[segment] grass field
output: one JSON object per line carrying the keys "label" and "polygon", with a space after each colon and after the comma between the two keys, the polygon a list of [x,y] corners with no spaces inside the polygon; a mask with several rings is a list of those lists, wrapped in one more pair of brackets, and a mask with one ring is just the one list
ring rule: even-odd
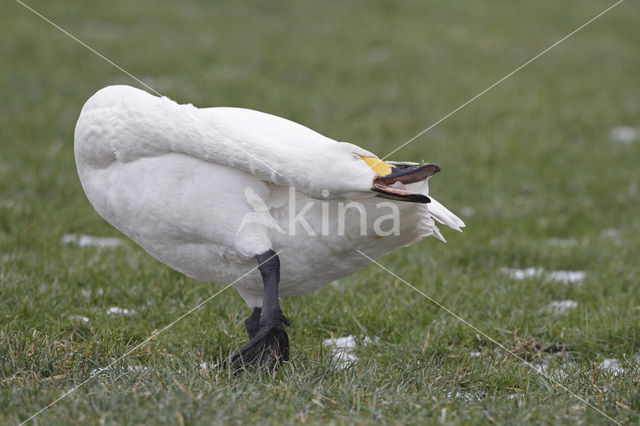
{"label": "grass field", "polygon": [[[444,170],[430,181],[432,195],[467,221],[465,233],[446,232],[447,245],[432,238],[383,258],[383,265],[491,336],[517,355],[544,369],[563,385],[621,423],[640,421],[640,173],[640,130],[625,143],[610,133],[618,126],[640,127],[640,5],[628,0],[393,156],[397,159],[436,161]],[[336,139],[354,142],[382,156],[613,3],[608,1],[464,2],[383,1],[315,2],[151,2],[51,2],[31,0],[30,5],[162,93],[182,103],[249,107],[290,118]],[[205,367],[246,342],[242,320],[250,313],[233,288],[224,292],[112,368],[101,373],[34,419],[38,424],[277,423],[542,423],[610,423],[607,419],[375,265],[310,295],[282,302],[291,321],[292,360],[275,374],[243,373],[238,376]],[[0,424],[18,424],[220,289],[223,285],[191,281],[151,258],[131,242],[110,249],[61,243],[66,234],[122,237],[94,213],[79,184],[73,158],[73,129],[83,101],[104,85],[135,82],[15,2],[3,2],[0,30],[0,326]],[[340,370],[322,340],[350,335],[380,339],[375,344],[357,346],[358,363]],[[586,279],[565,285],[539,274],[518,280],[506,273],[510,268],[586,271]],[[564,312],[550,308],[550,303],[570,300],[578,303]],[[132,315],[106,313],[111,306],[133,310]],[[613,357],[621,368],[602,368]]]}

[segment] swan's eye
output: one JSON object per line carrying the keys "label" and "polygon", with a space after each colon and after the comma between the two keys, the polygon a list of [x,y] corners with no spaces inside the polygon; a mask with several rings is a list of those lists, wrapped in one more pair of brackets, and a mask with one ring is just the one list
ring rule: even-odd
{"label": "swan's eye", "polygon": [[388,164],[382,160],[376,157],[370,157],[360,156],[361,159],[364,160],[375,173],[380,176],[386,176],[392,173],[392,167]]}

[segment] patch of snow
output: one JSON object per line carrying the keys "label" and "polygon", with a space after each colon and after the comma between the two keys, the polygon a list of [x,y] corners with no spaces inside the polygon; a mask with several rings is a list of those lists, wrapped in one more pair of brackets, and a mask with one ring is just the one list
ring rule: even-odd
{"label": "patch of snow", "polygon": [[[126,369],[129,372],[138,372],[149,371],[150,369],[149,367],[137,365],[128,365]],[[113,366],[108,366],[106,367],[93,369],[90,373],[90,376],[93,376],[102,372],[115,370]]]}
{"label": "patch of snow", "polygon": [[332,338],[326,339],[323,341],[324,346],[344,349],[353,349],[356,347],[356,343],[355,336],[351,335],[346,337]]}
{"label": "patch of snow", "polygon": [[550,246],[563,248],[567,248],[574,247],[579,244],[577,240],[573,238],[567,239],[556,238],[552,238],[548,240],[548,245]]}
{"label": "patch of snow", "polygon": [[514,269],[508,268],[504,269],[504,273],[508,275],[511,278],[517,280],[522,280],[530,278],[541,278],[552,281],[560,282],[564,284],[573,283],[578,283],[582,281],[586,278],[587,274],[585,271],[574,271],[566,270],[546,271],[541,267],[530,267],[522,269]]}
{"label": "patch of snow", "polygon": [[615,228],[606,228],[601,231],[600,236],[601,239],[609,239],[614,241],[615,242],[619,242],[620,240],[620,232]]}
{"label": "patch of snow", "polygon": [[470,354],[469,354],[471,358],[481,357],[479,356],[481,356],[481,352],[470,352]]}
{"label": "patch of snow", "polygon": [[106,311],[107,315],[113,315],[117,314],[122,315],[133,315],[137,313],[135,310],[131,309],[116,307],[111,307]]}
{"label": "patch of snow", "polygon": [[[92,290],[90,289],[82,289],[81,292],[82,296],[88,299],[89,298],[90,298],[92,294]],[[104,290],[101,288],[99,288],[96,292],[96,293],[98,296],[102,296],[104,294]]]}
{"label": "patch of snow", "polygon": [[73,321],[79,321],[84,323],[88,323],[89,322],[89,318],[85,316],[77,315],[71,315],[73,316],[69,316],[68,318]]}
{"label": "patch of snow", "polygon": [[149,371],[149,367],[137,365],[130,365],[127,367],[127,371],[133,372],[148,371]]}
{"label": "patch of snow", "polygon": [[584,271],[558,270],[554,271],[547,272],[545,277],[550,280],[563,283],[563,284],[583,282],[587,275],[588,274]]}
{"label": "patch of snow", "polygon": [[345,368],[355,363],[359,359],[356,355],[349,350],[337,348],[332,350],[332,356],[335,363],[341,368]]}
{"label": "patch of snow", "polygon": [[[21,211],[23,206],[21,203],[15,200],[9,199],[2,199],[4,200],[0,200],[0,207],[1,207],[9,209],[14,209],[17,211]],[[0,164],[0,168],[2,167]]]}
{"label": "patch of snow", "polygon": [[107,237],[99,237],[83,234],[65,234],[61,240],[63,244],[74,244],[80,247],[91,247],[110,248],[119,246],[123,244],[125,241],[119,238]]}
{"label": "patch of snow", "polygon": [[612,128],[609,135],[611,140],[628,144],[637,141],[640,137],[640,131],[634,127],[628,126],[619,126]]}
{"label": "patch of snow", "polygon": [[474,401],[478,401],[482,399],[483,398],[479,395],[467,392],[453,392],[451,391],[447,393],[448,398],[452,398],[461,399],[468,402]]}
{"label": "patch of snow", "polygon": [[517,280],[523,280],[529,278],[542,276],[544,272],[544,269],[540,267],[528,267],[530,268],[518,269],[505,269],[505,273],[511,278]]}
{"label": "patch of snow", "polygon": [[539,373],[543,373],[546,374],[549,368],[549,365],[547,361],[546,360],[542,360],[542,361],[536,364],[532,364],[533,368],[539,372]]}
{"label": "patch of snow", "polygon": [[621,365],[620,361],[615,358],[607,358],[600,363],[598,367],[601,369],[611,373],[613,376],[617,376],[625,372],[625,369]]}
{"label": "patch of snow", "polygon": [[602,239],[603,238],[614,238],[619,236],[619,231],[615,228],[607,228],[603,230],[602,230],[600,235]]}
{"label": "patch of snow", "polygon": [[100,373],[104,371],[108,371],[108,368],[99,368],[91,370],[90,375],[91,376],[93,376]]}
{"label": "patch of snow", "polygon": [[544,375],[556,378],[560,378],[563,379],[569,376],[568,370],[571,370],[575,368],[575,363],[565,362],[561,365],[557,367],[550,370],[550,367],[548,359],[542,359],[531,366],[538,372]]}
{"label": "patch of snow", "polygon": [[0,257],[0,262],[5,263],[13,262],[19,259],[21,254],[14,252],[10,253],[3,253]]}
{"label": "patch of snow", "polygon": [[[350,336],[335,338],[331,338],[323,340],[323,346],[329,348],[331,352],[334,361],[341,370],[355,363],[359,359],[355,353],[356,345],[356,340],[355,336],[351,335]],[[362,341],[365,346],[370,344],[379,340],[377,337],[373,339],[366,337]]]}
{"label": "patch of snow", "polygon": [[562,314],[568,311],[568,310],[577,308],[578,304],[577,302],[570,300],[564,300],[562,301],[554,301],[549,304],[547,308],[550,311],[556,314]]}

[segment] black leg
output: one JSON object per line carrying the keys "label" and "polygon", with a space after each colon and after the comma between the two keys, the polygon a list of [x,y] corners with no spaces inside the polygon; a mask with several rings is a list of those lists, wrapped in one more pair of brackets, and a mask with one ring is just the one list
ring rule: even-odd
{"label": "black leg", "polygon": [[261,308],[255,307],[250,317],[247,318],[244,322],[246,330],[248,334],[250,341],[258,333],[260,326]]}
{"label": "black leg", "polygon": [[278,362],[288,361],[289,357],[289,346],[288,337],[284,329],[284,324],[291,326],[290,322],[282,313],[278,300],[278,290],[280,275],[280,267],[279,258],[272,249],[256,257],[259,263],[259,268],[264,284],[263,308],[255,308],[252,314],[244,323],[251,340],[231,358],[231,364],[237,367],[248,364],[260,364],[271,368]]}

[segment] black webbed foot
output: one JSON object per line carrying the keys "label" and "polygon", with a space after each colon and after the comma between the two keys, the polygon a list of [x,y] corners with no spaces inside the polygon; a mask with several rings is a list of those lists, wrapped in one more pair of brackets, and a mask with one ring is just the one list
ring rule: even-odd
{"label": "black webbed foot", "polygon": [[277,325],[265,325],[261,327],[250,341],[230,358],[230,363],[233,368],[240,368],[244,366],[255,365],[263,366],[270,369],[283,362],[289,360],[289,340],[282,324]]}
{"label": "black webbed foot", "polygon": [[[256,307],[253,311],[250,317],[247,318],[244,322],[247,333],[250,340],[254,338],[258,333],[260,329],[260,321],[262,308]],[[281,314],[281,319],[283,323],[289,327],[292,327],[291,321],[283,314]]]}

